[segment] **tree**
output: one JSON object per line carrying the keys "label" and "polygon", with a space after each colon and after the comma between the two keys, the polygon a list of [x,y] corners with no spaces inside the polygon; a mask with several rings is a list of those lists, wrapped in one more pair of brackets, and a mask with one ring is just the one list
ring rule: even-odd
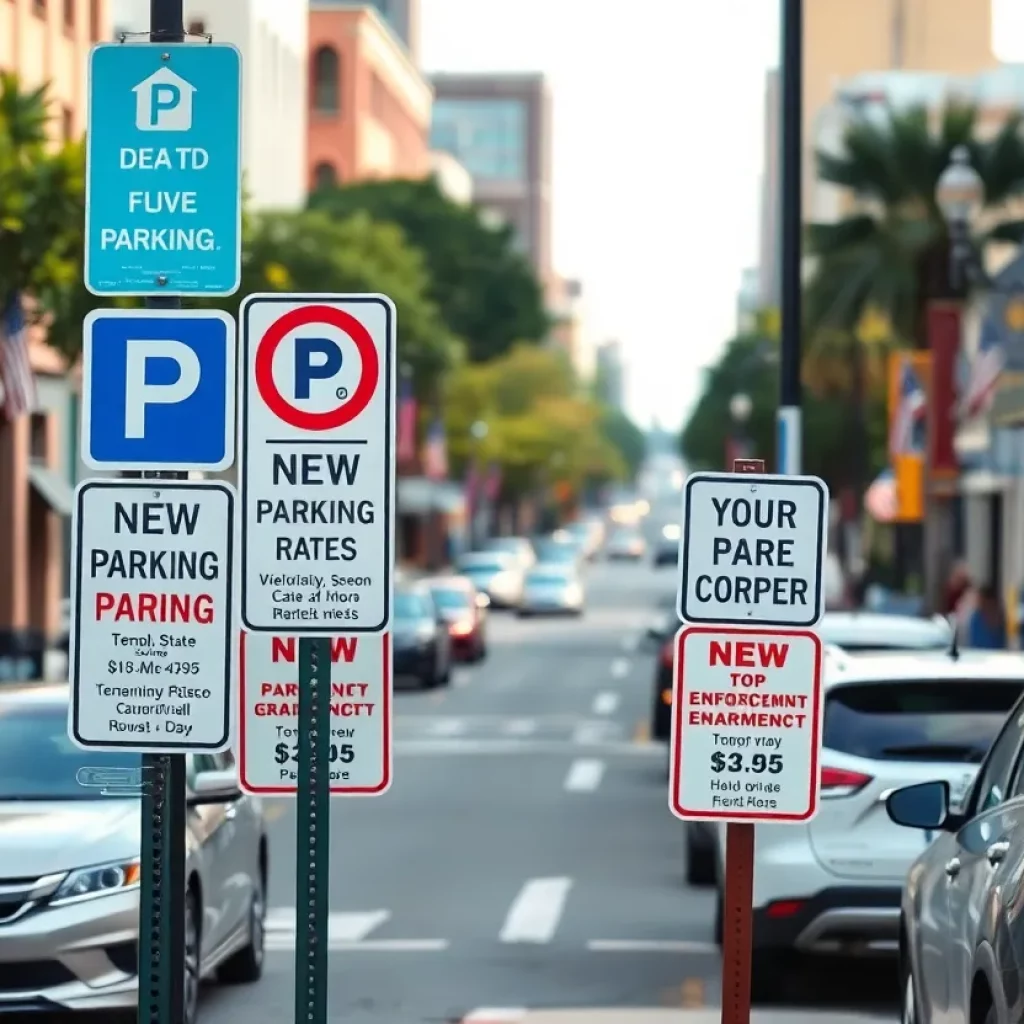
{"label": "tree", "polygon": [[647,439],[644,433],[622,410],[612,407],[603,407],[599,423],[599,428],[602,435],[618,452],[625,466],[627,474],[631,480],[636,477],[647,453]]}
{"label": "tree", "polygon": [[48,144],[47,129],[49,118],[46,87],[23,91],[13,73],[0,73],[0,309],[5,309],[16,296],[29,295],[40,301],[39,313],[46,308],[46,297],[73,279],[79,270],[76,255],[80,240],[83,209],[84,165],[80,145],[68,145],[54,151]]}
{"label": "tree", "polygon": [[515,250],[511,228],[485,226],[476,208],[449,201],[432,178],[420,181],[401,180],[375,181],[322,189],[310,196],[310,207],[341,219],[363,210],[374,219],[399,224],[409,242],[422,252],[430,273],[430,294],[450,330],[465,341],[470,360],[483,361],[506,354],[516,342],[540,342],[549,329],[542,289],[526,259]]}

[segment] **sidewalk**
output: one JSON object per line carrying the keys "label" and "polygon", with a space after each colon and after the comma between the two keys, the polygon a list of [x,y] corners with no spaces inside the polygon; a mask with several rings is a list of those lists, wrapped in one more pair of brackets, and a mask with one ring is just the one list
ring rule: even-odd
{"label": "sidewalk", "polygon": [[[503,1009],[480,1009],[464,1018],[463,1024],[721,1024],[721,1011],[717,1008],[687,1009],[627,1009],[614,1010],[603,1009],[587,1010],[542,1010],[534,1011]],[[751,1024],[891,1024],[895,1024],[897,1018],[892,1015],[878,1015],[810,1010],[780,1009],[776,1010],[754,1009],[751,1016]]]}

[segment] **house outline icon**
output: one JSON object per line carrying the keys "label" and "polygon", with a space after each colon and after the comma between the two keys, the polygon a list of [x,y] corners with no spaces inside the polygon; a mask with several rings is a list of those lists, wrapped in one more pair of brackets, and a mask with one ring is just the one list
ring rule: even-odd
{"label": "house outline icon", "polygon": [[136,129],[140,131],[189,131],[192,126],[193,95],[197,88],[167,67],[162,67],[132,88],[136,98]]}

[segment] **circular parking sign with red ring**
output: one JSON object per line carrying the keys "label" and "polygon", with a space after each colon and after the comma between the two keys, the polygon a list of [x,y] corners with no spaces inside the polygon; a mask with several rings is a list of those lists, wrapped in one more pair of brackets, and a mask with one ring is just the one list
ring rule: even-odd
{"label": "circular parking sign with red ring", "polygon": [[[257,344],[254,368],[255,382],[260,395],[268,409],[283,422],[298,429],[313,431],[326,431],[346,425],[358,417],[367,407],[375,394],[380,378],[380,360],[371,334],[358,319],[346,311],[328,305],[310,305],[293,309],[279,317],[267,330]],[[300,408],[282,394],[274,378],[274,357],[285,338],[301,327],[323,324],[338,329],[353,341],[359,356],[360,365],[358,382],[351,392],[339,397],[338,407],[322,412],[313,412]]]}

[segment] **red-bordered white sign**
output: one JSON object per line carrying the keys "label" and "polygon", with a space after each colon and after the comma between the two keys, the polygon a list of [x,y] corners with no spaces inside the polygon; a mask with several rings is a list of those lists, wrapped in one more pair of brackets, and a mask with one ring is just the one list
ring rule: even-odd
{"label": "red-bordered white sign", "polygon": [[822,712],[822,644],[816,633],[806,630],[747,629],[709,626],[693,626],[681,628],[676,638],[670,772],[670,809],[680,819],[734,822],[804,822],[816,815],[819,795]]}
{"label": "red-bordered white sign", "polygon": [[381,295],[307,295],[248,295],[241,307],[242,388],[239,427],[241,574],[241,620],[246,631],[307,635],[381,633],[390,626],[394,535],[394,438],[396,315],[392,301]]}
{"label": "red-bordered white sign", "polygon": [[[331,637],[331,732],[329,762],[331,795],[379,795],[390,787],[392,753],[391,740],[392,684],[390,634]],[[242,790],[259,795],[295,795],[298,787],[299,701],[297,657],[299,642],[295,636],[241,632],[239,672],[239,751],[240,781]]]}

